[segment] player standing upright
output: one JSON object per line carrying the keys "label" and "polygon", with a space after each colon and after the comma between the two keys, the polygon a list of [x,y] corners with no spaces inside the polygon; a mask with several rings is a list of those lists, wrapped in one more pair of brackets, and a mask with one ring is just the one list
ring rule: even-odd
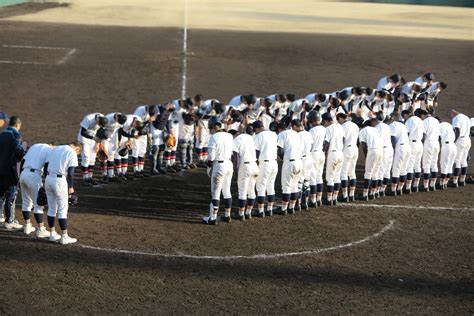
{"label": "player standing upright", "polygon": [[359,128],[356,124],[349,120],[347,115],[343,113],[338,113],[336,119],[344,131],[344,136],[343,163],[341,169],[341,179],[342,199],[344,202],[355,201],[355,192],[357,180],[356,175],[356,165],[359,154],[359,150],[357,146]]}
{"label": "player standing upright", "polygon": [[343,150],[344,148],[344,131],[342,127],[339,123],[334,122],[332,117],[329,113],[325,113],[322,117],[323,124],[326,128],[325,139],[325,148],[327,153],[326,164],[327,197],[327,204],[331,206],[337,204],[337,198],[341,182],[341,171],[344,160]]}
{"label": "player standing upright", "polygon": [[307,118],[311,128],[309,131],[313,139],[311,152],[313,163],[312,172],[310,178],[310,198],[309,207],[321,206],[322,202],[323,186],[323,173],[325,161],[324,145],[326,133],[326,128],[321,123],[321,115],[316,111],[310,111]]}
{"label": "player standing upright", "polygon": [[467,159],[471,146],[470,131],[471,125],[469,117],[465,115],[454,110],[449,110],[448,115],[452,120],[452,124],[456,137],[455,142],[457,149],[457,154],[455,160],[454,170],[453,175],[453,184],[456,188],[458,186],[464,186],[467,172],[468,163]]}

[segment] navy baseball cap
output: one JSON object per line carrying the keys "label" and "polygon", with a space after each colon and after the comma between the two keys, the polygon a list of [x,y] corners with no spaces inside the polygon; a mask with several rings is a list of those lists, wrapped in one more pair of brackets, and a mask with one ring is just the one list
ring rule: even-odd
{"label": "navy baseball cap", "polygon": [[256,121],[252,124],[254,129],[259,128],[263,128],[264,126],[262,121],[258,120]]}
{"label": "navy baseball cap", "polygon": [[9,119],[8,118],[8,115],[4,112],[0,112],[0,119],[5,120]]}

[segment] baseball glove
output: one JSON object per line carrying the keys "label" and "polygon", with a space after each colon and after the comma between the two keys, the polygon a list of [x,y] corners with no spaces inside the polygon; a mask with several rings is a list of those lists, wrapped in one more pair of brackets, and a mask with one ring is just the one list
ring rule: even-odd
{"label": "baseball glove", "polygon": [[38,206],[46,206],[47,204],[47,198],[46,193],[44,187],[41,187],[38,191],[37,200],[37,202],[36,200]]}
{"label": "baseball glove", "polygon": [[78,202],[78,197],[76,193],[74,192],[75,193],[69,194],[69,200],[68,198],[69,205],[75,206]]}
{"label": "baseball glove", "polygon": [[170,134],[166,137],[165,142],[167,148],[172,148],[176,146],[176,137],[175,139],[174,135]]}
{"label": "baseball glove", "polygon": [[98,145],[97,157],[100,162],[106,162],[108,160],[108,156],[109,156],[107,151],[104,145],[102,143]]}

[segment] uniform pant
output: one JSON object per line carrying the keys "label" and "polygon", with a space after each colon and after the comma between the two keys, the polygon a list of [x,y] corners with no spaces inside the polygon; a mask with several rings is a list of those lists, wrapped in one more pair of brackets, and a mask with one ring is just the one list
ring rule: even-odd
{"label": "uniform pant", "polygon": [[438,141],[434,141],[425,141],[424,146],[422,160],[423,173],[428,174],[432,172],[438,172],[438,158],[440,150],[440,146]]}
{"label": "uniform pant", "polygon": [[232,197],[231,192],[231,182],[233,174],[233,163],[229,160],[227,160],[222,163],[215,161],[212,166],[211,183],[211,195],[213,200],[219,200],[222,193],[224,199],[229,199]]}
{"label": "uniform pant", "polygon": [[441,174],[448,175],[446,174],[451,174],[453,171],[454,162],[457,155],[457,148],[455,144],[453,143],[448,143],[450,144],[443,143],[441,147],[440,156],[440,170]]}
{"label": "uniform pant", "polygon": [[48,203],[48,217],[55,217],[58,213],[58,219],[67,219],[68,209],[68,185],[65,176],[59,178],[55,175],[47,175],[45,182],[45,189],[47,197]]}
{"label": "uniform pant", "polygon": [[255,161],[247,163],[241,162],[238,171],[238,182],[237,180],[238,188],[238,196],[239,200],[254,199],[256,198],[255,189],[256,182],[259,172],[258,166]]}
{"label": "uniform pant", "polygon": [[330,186],[334,186],[335,183],[340,183],[342,165],[344,160],[343,153],[342,151],[333,150],[329,150],[328,153],[326,163],[326,177],[327,185]]}
{"label": "uniform pant", "polygon": [[356,165],[359,154],[359,151],[357,146],[349,146],[351,147],[346,147],[343,151],[343,161],[341,169],[341,180],[356,179]]}
{"label": "uniform pant", "polygon": [[21,191],[22,203],[22,212],[29,212],[33,209],[35,214],[43,214],[43,206],[37,205],[37,201],[38,193],[39,189],[43,186],[42,181],[41,175],[39,170],[32,172],[29,170],[25,170],[21,173],[20,180]]}
{"label": "uniform pant", "polygon": [[5,179],[0,176],[0,206],[3,206],[2,213],[4,210],[5,218],[6,222],[13,223],[15,219],[15,203],[17,195],[17,185],[11,185],[10,183],[6,183]]}
{"label": "uniform pant", "polygon": [[313,162],[313,166],[310,177],[310,186],[314,186],[318,184],[323,184],[323,175],[325,160],[325,155],[323,151],[315,151],[311,153]]}
{"label": "uniform pant", "polygon": [[180,157],[181,165],[185,165],[192,164],[193,160],[193,140],[180,139],[178,143],[179,153]]}
{"label": "uniform pant", "polygon": [[278,172],[278,164],[276,160],[269,161],[259,161],[259,175],[257,179],[256,184],[257,195],[261,197],[268,195],[275,195],[275,182]]}
{"label": "uniform pant", "polygon": [[93,166],[95,165],[97,150],[97,143],[93,140],[83,138],[81,142],[83,146],[81,153],[81,166],[86,167]]}
{"label": "uniform pant", "polygon": [[379,171],[382,163],[383,155],[383,149],[380,148],[376,149],[372,149],[368,148],[367,154],[365,162],[365,168],[364,179],[377,180],[378,180]]}
{"label": "uniform pant", "polygon": [[147,135],[143,135],[133,141],[132,154],[131,156],[135,158],[141,157],[145,157],[147,149]]}
{"label": "uniform pant", "polygon": [[386,179],[390,179],[391,175],[391,171],[394,158],[394,151],[392,146],[388,146],[383,148],[383,157],[379,172],[378,180]]}
{"label": "uniform pant", "polygon": [[419,141],[415,141],[417,142],[410,141],[410,144],[411,152],[407,168],[407,172],[410,173],[421,173],[422,169],[421,168],[421,161],[423,153],[423,144]]}
{"label": "uniform pant", "polygon": [[471,143],[470,139],[465,140],[464,138],[462,139],[458,139],[456,143],[457,150],[457,154],[455,160],[455,168],[464,168],[468,166],[467,159],[471,145]]}
{"label": "uniform pant", "polygon": [[411,153],[411,149],[409,145],[408,144],[404,144],[402,145],[397,145],[395,148],[394,152],[394,156],[392,166],[392,177],[398,178],[401,176],[405,176],[407,175],[408,165],[410,159]]}
{"label": "uniform pant", "polygon": [[312,157],[308,154],[307,156],[302,158],[302,171],[300,175],[299,184],[299,191],[304,190],[302,191],[309,190],[310,180],[313,167],[313,161]]}
{"label": "uniform pant", "polygon": [[292,161],[288,160],[284,160],[281,173],[281,179],[282,193],[285,194],[298,193],[298,182],[300,175],[302,171],[302,163],[301,159],[292,159]]}

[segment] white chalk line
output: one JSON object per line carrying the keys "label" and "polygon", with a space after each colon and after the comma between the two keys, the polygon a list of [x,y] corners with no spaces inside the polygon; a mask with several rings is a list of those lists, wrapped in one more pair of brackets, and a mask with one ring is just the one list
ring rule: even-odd
{"label": "white chalk line", "polygon": [[4,60],[0,60],[0,63],[5,64],[22,64],[39,65],[47,65],[47,63],[40,62],[24,61],[16,61]]}
{"label": "white chalk line", "polygon": [[64,57],[57,62],[58,65],[63,64],[78,50],[76,49],[71,49]]}
{"label": "white chalk line", "polygon": [[395,208],[403,210],[403,209],[434,210],[439,210],[460,211],[474,211],[474,208],[464,207],[456,207],[434,206],[429,205],[423,206],[407,205],[385,204],[341,204],[344,206],[354,207],[358,207],[365,206],[363,207],[384,208]]}
{"label": "white chalk line", "polygon": [[288,257],[311,255],[321,254],[321,253],[338,250],[355,246],[368,242],[379,237],[388,231],[393,229],[395,221],[390,219],[390,222],[379,231],[362,239],[339,245],[330,247],[303,251],[272,254],[241,255],[220,256],[206,255],[169,254],[159,253],[155,253],[136,251],[119,249],[105,248],[80,244],[76,245],[82,248],[105,252],[133,255],[138,255],[155,257],[170,258],[196,259],[217,260],[225,261],[226,260],[251,259],[274,259]]}
{"label": "white chalk line", "polygon": [[3,48],[16,48],[31,49],[35,49],[52,50],[70,50],[73,48],[57,47],[39,46],[21,45],[2,45]]}
{"label": "white chalk line", "polygon": [[183,69],[182,78],[182,98],[183,100],[186,96],[186,92],[187,72],[187,20],[187,0],[183,0],[184,7],[183,8],[184,21],[183,24],[183,40],[182,61],[182,65]]}

